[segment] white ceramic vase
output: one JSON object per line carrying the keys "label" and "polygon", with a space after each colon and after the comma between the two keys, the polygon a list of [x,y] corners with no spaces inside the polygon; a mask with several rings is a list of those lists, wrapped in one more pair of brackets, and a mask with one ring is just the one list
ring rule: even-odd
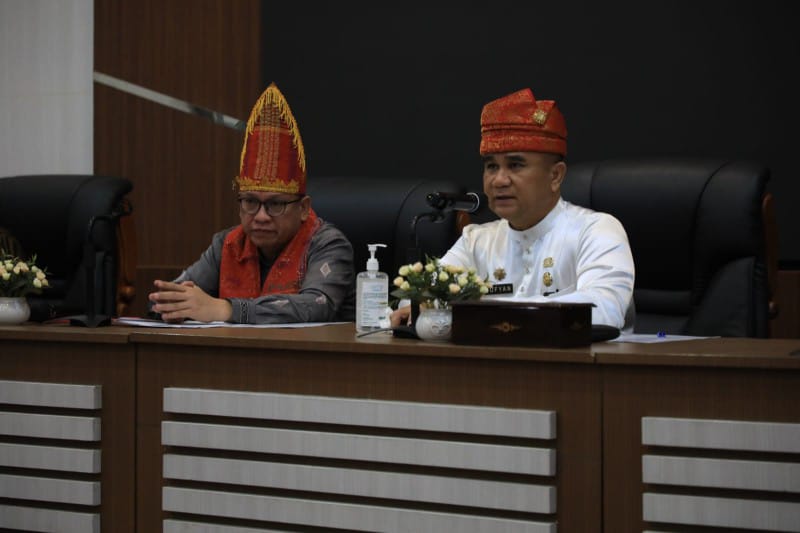
{"label": "white ceramic vase", "polygon": [[448,308],[443,309],[435,308],[422,308],[415,322],[415,330],[419,339],[430,341],[447,341],[451,339],[452,321],[452,309]]}
{"label": "white ceramic vase", "polygon": [[11,325],[24,323],[30,318],[30,307],[25,297],[0,297],[0,325]]}

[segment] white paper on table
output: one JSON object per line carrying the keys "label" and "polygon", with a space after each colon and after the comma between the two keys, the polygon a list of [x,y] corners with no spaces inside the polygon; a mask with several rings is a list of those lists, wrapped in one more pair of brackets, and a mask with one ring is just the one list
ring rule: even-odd
{"label": "white paper on table", "polygon": [[628,334],[622,333],[617,337],[608,341],[609,342],[620,342],[643,343],[647,344],[654,343],[659,343],[677,341],[702,339],[711,338],[716,338],[714,337],[688,336],[668,334],[661,336],[657,334]]}
{"label": "white paper on table", "polygon": [[206,322],[187,320],[181,323],[168,323],[161,320],[151,319],[136,317],[119,317],[112,320],[112,325],[149,327],[160,328],[203,328],[226,327],[265,328],[301,328],[322,326],[334,324],[340,324],[346,322],[323,322],[301,323],[269,324],[245,324],[231,323],[222,321]]}

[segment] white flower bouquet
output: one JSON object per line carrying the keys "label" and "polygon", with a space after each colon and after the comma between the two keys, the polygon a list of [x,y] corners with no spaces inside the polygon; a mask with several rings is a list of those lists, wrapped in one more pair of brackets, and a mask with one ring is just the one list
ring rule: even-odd
{"label": "white flower bouquet", "polygon": [[399,299],[409,299],[426,307],[441,308],[448,308],[451,301],[476,300],[488,293],[490,285],[486,279],[479,278],[474,269],[465,269],[461,267],[441,264],[439,257],[427,257],[424,265],[420,262],[401,266],[393,283],[395,288],[390,294]]}
{"label": "white flower bouquet", "polygon": [[47,279],[47,273],[36,265],[36,257],[35,255],[26,262],[16,257],[4,254],[0,257],[0,297],[23,297],[29,294],[40,294],[43,289],[49,287],[49,283]]}

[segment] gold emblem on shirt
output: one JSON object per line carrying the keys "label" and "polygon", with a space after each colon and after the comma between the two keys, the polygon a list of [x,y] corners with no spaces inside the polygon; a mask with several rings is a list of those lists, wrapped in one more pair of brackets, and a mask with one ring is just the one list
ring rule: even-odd
{"label": "gold emblem on shirt", "polygon": [[501,281],[506,277],[506,273],[504,269],[502,268],[498,268],[494,270],[493,274],[495,279],[499,281]]}
{"label": "gold emblem on shirt", "polygon": [[554,266],[554,262],[552,257],[548,257],[544,259],[543,263],[543,267],[548,268],[550,268]]}
{"label": "gold emblem on shirt", "polygon": [[543,276],[543,282],[545,286],[549,287],[553,284],[553,280],[552,276],[550,272],[545,272]]}

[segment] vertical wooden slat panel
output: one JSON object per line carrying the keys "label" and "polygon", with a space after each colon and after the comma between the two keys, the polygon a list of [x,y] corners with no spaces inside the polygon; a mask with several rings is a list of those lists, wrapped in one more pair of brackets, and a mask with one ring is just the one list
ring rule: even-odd
{"label": "vertical wooden slat panel", "polygon": [[[152,278],[162,272],[177,271],[196,259],[209,243],[212,233],[239,222],[230,184],[238,169],[242,133],[96,83],[94,87],[95,111],[95,173],[125,176],[134,182],[132,197],[138,246],[137,295],[129,313],[143,314]],[[234,117],[245,118],[264,86],[261,73],[261,1],[251,0],[232,2],[217,0],[160,2],[153,0],[134,2],[99,0],[95,1],[95,71]]]}

